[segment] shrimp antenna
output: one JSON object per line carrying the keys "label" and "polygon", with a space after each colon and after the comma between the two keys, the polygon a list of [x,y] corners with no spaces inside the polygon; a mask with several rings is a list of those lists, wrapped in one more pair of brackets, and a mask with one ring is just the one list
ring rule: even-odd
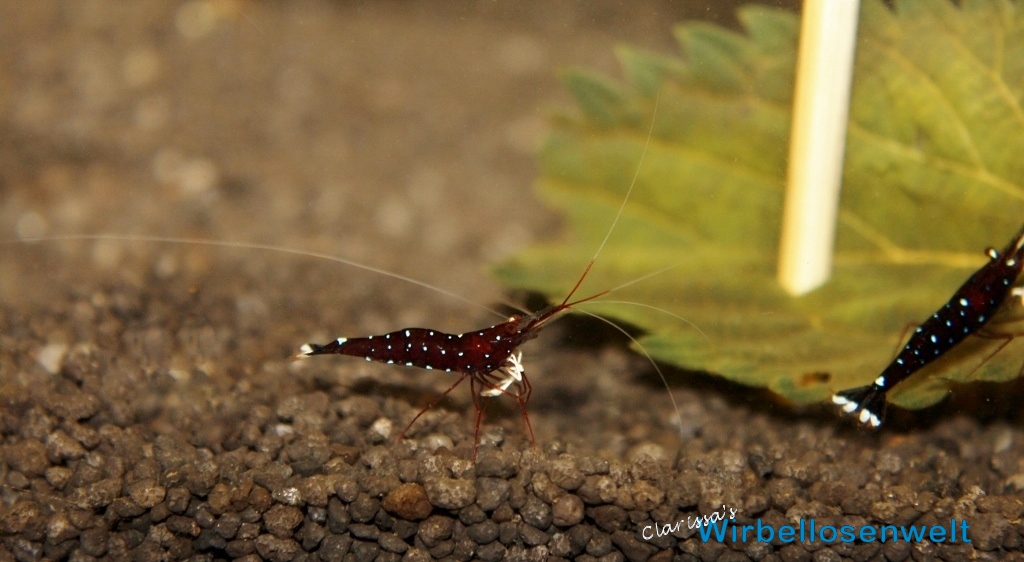
{"label": "shrimp antenna", "polygon": [[560,307],[566,307],[568,302],[578,289],[601,253],[606,245],[617,225],[631,196],[639,176],[642,166],[650,145],[655,125],[661,91],[655,97],[649,130],[646,141],[631,182],[614,218],[604,238],[586,267],[583,273],[561,304]]}
{"label": "shrimp antenna", "polygon": [[433,291],[455,300],[486,311],[499,317],[506,317],[502,313],[442,288],[413,278],[343,258],[323,253],[296,249],[267,244],[196,238],[187,238],[140,235],[82,234],[84,235],[62,235],[39,237],[27,237],[19,240],[3,242],[3,245],[17,243],[67,241],[99,241],[106,240],[128,242],[134,241],[156,243],[187,244],[238,249],[260,250],[327,260],[365,271],[382,275]]}
{"label": "shrimp antenna", "polygon": [[662,383],[666,389],[675,414],[677,423],[681,438],[685,441],[686,436],[683,432],[683,419],[681,411],[671,391],[671,388],[664,374],[657,363],[640,342],[623,328],[616,323],[610,320],[593,313],[581,309],[576,311],[593,317],[607,324],[620,332],[632,341],[646,358],[658,375]]}
{"label": "shrimp antenna", "polygon": [[613,300],[603,300],[593,304],[614,304],[641,307],[665,314],[685,323],[693,328],[709,343],[711,343],[710,337],[693,322],[679,315],[665,309],[644,303],[631,301]]}
{"label": "shrimp antenna", "polygon": [[621,203],[614,219],[605,237],[599,246],[592,259],[591,262],[595,261],[604,248],[621,217],[635,187],[653,136],[653,130],[656,123],[656,119],[660,97],[660,90],[655,98],[648,135],[640,158],[637,165],[635,172],[626,194]]}

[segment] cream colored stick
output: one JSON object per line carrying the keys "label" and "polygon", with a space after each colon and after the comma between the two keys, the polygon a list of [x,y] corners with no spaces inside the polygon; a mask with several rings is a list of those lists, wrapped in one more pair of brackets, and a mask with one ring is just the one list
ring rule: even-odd
{"label": "cream colored stick", "polygon": [[788,173],[779,256],[778,281],[786,291],[795,296],[807,293],[825,283],[830,275],[842,174],[842,167],[854,57],[859,4],[858,0],[807,0],[803,7]]}

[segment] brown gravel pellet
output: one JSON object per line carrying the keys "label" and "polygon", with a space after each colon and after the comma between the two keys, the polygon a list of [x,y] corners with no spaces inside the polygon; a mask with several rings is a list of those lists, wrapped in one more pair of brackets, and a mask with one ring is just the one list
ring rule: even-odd
{"label": "brown gravel pellet", "polygon": [[417,483],[406,483],[400,485],[387,494],[382,501],[382,508],[398,517],[409,520],[421,520],[429,516],[433,508],[424,487]]}

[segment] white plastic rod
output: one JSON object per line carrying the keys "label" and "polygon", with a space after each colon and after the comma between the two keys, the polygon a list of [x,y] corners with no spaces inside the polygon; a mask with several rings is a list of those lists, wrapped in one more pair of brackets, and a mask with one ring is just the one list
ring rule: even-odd
{"label": "white plastic rod", "polygon": [[785,290],[796,297],[809,292],[826,282],[831,272],[852,77],[859,6],[859,0],[806,0],[803,5],[787,183],[780,246],[778,281]]}

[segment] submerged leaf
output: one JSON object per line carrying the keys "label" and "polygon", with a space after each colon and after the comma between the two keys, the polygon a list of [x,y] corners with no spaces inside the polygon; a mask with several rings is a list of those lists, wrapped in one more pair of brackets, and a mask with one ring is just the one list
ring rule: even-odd
{"label": "submerged leaf", "polygon": [[[582,112],[559,117],[542,153],[543,175],[537,186],[541,198],[567,215],[572,234],[564,243],[535,246],[498,269],[509,285],[537,290],[561,301],[598,247],[636,174],[634,192],[608,243],[577,296],[617,286],[671,265],[672,269],[617,290],[602,301],[630,301],[643,306],[596,301],[585,310],[635,324],[647,332],[640,342],[655,359],[718,374],[740,383],[765,387],[802,404],[825,399],[834,391],[870,383],[893,356],[907,330],[937,310],[985,258],[985,247],[1001,247],[1024,219],[1024,18],[1009,1],[967,2],[959,8],[944,0],[903,0],[892,11],[877,0],[862,3],[834,275],[826,286],[799,299],[786,295],[775,282],[798,28],[796,15],[758,6],[740,10],[745,35],[702,23],[682,24],[676,33],[685,57],[675,58],[624,48],[619,50],[628,83],[619,87],[587,73],[573,72],[566,78]],[[973,337],[890,393],[892,402],[918,409],[941,400],[953,382],[1006,380],[1018,376],[1024,357],[1024,339]],[[1024,333],[1024,307],[1014,298],[990,325],[991,332]]]}

